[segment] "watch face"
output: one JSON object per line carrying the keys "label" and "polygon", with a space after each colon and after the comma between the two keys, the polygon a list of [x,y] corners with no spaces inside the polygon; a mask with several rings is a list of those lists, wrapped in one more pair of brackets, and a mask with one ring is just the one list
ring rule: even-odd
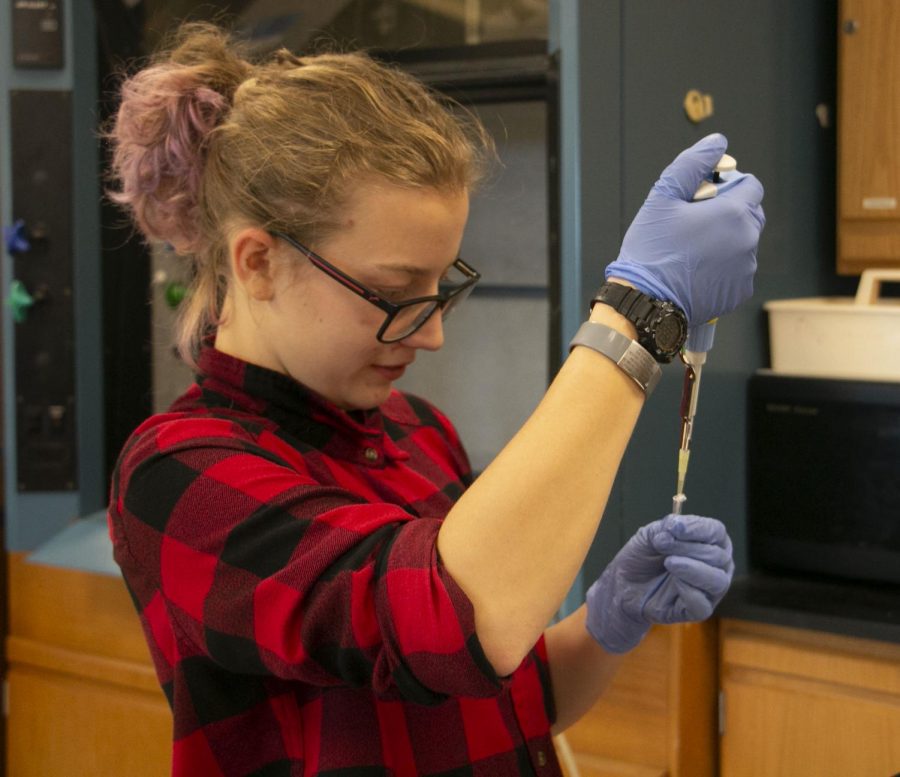
{"label": "watch face", "polygon": [[674,355],[684,342],[686,332],[684,324],[680,316],[671,314],[662,317],[659,321],[655,329],[655,337],[657,346],[659,350],[665,353]]}

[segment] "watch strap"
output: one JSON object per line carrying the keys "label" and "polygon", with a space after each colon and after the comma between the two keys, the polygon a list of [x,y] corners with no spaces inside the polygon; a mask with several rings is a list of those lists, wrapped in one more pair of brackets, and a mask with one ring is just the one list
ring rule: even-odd
{"label": "watch strap", "polygon": [[630,378],[639,385],[648,397],[655,388],[661,378],[662,370],[654,357],[636,341],[608,326],[592,322],[584,322],[570,343],[569,350],[579,345],[585,346],[602,354],[611,360]]}
{"label": "watch strap", "polygon": [[[598,303],[607,304],[626,318],[636,327],[638,343],[644,347],[657,362],[669,364],[682,346],[687,332],[687,322],[683,312],[672,303],[654,298],[630,286],[609,281],[605,281],[597,291],[591,302],[591,309]],[[662,341],[658,338],[659,328],[663,321],[668,321],[671,328],[672,321],[680,322],[681,339],[676,345],[675,341]],[[669,330],[668,335],[675,334]]]}
{"label": "watch strap", "polygon": [[623,314],[631,308],[635,299],[646,296],[633,287],[609,281],[605,281],[600,288],[592,301],[592,305],[598,302],[602,302],[611,306]]}

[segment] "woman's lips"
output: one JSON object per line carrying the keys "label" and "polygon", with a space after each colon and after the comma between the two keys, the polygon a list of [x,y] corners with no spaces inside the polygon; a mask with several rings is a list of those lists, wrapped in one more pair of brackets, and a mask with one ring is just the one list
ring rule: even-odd
{"label": "woman's lips", "polygon": [[385,378],[391,381],[395,381],[402,377],[407,366],[405,365],[388,366],[384,365],[374,365],[374,369]]}

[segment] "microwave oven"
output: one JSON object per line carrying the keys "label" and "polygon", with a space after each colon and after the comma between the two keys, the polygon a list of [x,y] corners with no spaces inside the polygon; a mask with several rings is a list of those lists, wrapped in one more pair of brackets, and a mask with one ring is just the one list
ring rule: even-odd
{"label": "microwave oven", "polygon": [[819,575],[900,585],[900,383],[792,377],[761,371],[750,378],[748,396],[748,560],[753,570]]}

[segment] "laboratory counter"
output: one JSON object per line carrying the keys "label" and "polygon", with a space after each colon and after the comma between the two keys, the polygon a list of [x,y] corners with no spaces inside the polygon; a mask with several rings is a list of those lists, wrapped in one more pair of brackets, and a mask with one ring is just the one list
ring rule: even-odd
{"label": "laboratory counter", "polygon": [[900,644],[900,586],[878,583],[870,583],[806,576],[802,577],[753,572],[745,576],[735,578],[728,593],[716,610],[717,617],[759,622]]}

